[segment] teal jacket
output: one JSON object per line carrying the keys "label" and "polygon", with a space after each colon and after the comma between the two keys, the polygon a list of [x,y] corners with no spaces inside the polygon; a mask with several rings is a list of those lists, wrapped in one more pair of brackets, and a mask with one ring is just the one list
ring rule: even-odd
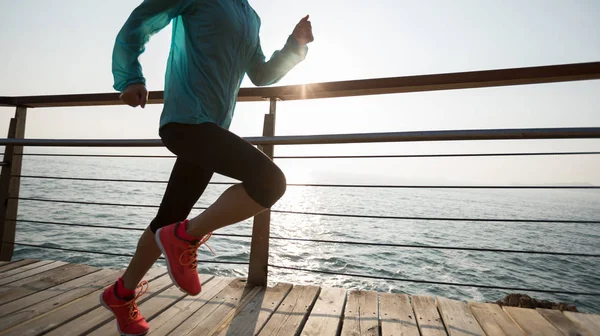
{"label": "teal jacket", "polygon": [[171,45],[165,78],[164,105],[160,120],[160,127],[172,122],[191,124],[211,122],[228,129],[233,116],[240,85],[246,73],[256,86],[270,85],[279,81],[285,74],[306,57],[308,47],[299,45],[293,37],[289,36],[284,47],[274,53],[267,62],[262,50],[259,35],[261,23],[260,18],[246,0],[145,0],[132,13],[118,34],[114,47],[112,69],[114,80],[114,89],[122,93],[129,84],[145,82],[139,58],[151,36],[165,27],[172,21],[173,25]]}

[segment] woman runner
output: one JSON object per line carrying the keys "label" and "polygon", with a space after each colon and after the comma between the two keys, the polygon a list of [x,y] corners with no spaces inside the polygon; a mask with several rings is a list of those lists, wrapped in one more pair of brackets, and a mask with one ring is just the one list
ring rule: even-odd
{"label": "woman runner", "polygon": [[[118,34],[113,53],[114,88],[121,93],[120,100],[132,107],[146,107],[148,93],[139,58],[151,36],[172,22],[172,38],[165,79],[164,106],[160,119],[159,134],[163,143],[177,158],[157,214],[139,240],[135,254],[124,274],[101,294],[101,303],[115,315],[119,332],[125,335],[143,335],[149,331],[148,325],[136,304],[136,299],[146,291],[148,283],[141,280],[162,253],[166,260],[171,279],[182,291],[190,295],[199,295],[201,288],[197,267],[197,249],[208,240],[214,230],[245,220],[271,207],[286,191],[286,179],[281,170],[265,155],[248,142],[228,131],[234,112],[241,83],[246,73],[255,85],[264,86],[274,84],[307,56],[307,44],[314,40],[308,15],[301,19],[281,50],[275,51],[268,61],[262,51],[259,35],[261,19],[246,0],[144,0],[131,14]],[[191,220],[186,219],[211,179],[214,172],[242,181],[228,189],[206,210]]]}

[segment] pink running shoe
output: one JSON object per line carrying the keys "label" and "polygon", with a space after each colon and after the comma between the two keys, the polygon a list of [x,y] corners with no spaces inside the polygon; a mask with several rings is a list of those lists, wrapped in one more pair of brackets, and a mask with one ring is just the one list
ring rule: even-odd
{"label": "pink running shoe", "polygon": [[136,300],[148,290],[148,281],[142,281],[137,288],[137,292],[134,296],[126,298],[120,298],[117,294],[116,287],[116,283],[112,285],[103,291],[100,296],[100,301],[103,306],[114,314],[116,318],[118,331],[123,335],[128,336],[139,336],[144,335],[148,332],[149,328],[148,324],[137,307]]}
{"label": "pink running shoe", "polygon": [[201,291],[201,285],[197,269],[197,249],[211,237],[212,233],[205,235],[201,240],[189,241],[182,238],[177,235],[178,229],[180,225],[186,225],[188,220],[174,224],[158,229],[155,235],[157,243],[166,259],[167,263],[168,272],[173,282],[179,289],[188,294],[193,296],[198,295]]}

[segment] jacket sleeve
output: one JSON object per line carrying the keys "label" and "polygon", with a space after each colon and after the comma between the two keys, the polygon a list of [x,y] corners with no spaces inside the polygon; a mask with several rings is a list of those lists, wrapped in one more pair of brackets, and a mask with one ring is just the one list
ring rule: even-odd
{"label": "jacket sleeve", "polygon": [[119,32],[116,39],[112,56],[112,71],[114,79],[113,89],[122,92],[128,85],[136,83],[145,83],[141,65],[139,61],[139,57],[145,50],[145,46],[151,37],[169,24],[171,20],[184,12],[191,2],[190,0],[144,0],[132,13]]}
{"label": "jacket sleeve", "polygon": [[253,84],[257,86],[266,86],[276,83],[284,77],[292,68],[305,59],[308,49],[306,45],[302,46],[298,44],[294,37],[290,35],[286,43],[282,49],[274,52],[268,61],[263,53],[259,37],[256,50],[250,62],[247,73]]}

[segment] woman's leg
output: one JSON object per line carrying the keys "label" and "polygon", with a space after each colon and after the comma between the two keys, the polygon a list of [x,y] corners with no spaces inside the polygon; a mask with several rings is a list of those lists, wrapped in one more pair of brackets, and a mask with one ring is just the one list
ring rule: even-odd
{"label": "woman's leg", "polygon": [[178,158],[173,167],[167,187],[157,214],[155,218],[144,232],[139,240],[136,251],[128,267],[122,276],[122,280],[125,288],[129,290],[134,290],[144,276],[160,256],[161,252],[156,243],[155,234],[156,228],[162,227],[176,222],[185,220],[189,214],[192,208],[205,190],[213,174],[212,172],[207,171],[184,160]]}
{"label": "woman's leg", "polygon": [[286,189],[286,180],[284,174],[266,155],[249,143],[236,135],[214,124],[188,125],[177,125],[171,128],[166,128],[162,138],[165,143],[178,156],[206,169],[238,180],[243,182],[229,188],[205,211],[188,222],[186,232],[192,236],[199,237],[223,227],[245,220],[270,207],[283,195]]}
{"label": "woman's leg", "polygon": [[[160,256],[161,252],[157,245],[155,238],[155,228],[183,220],[187,217],[191,209],[205,189],[213,173],[178,158],[173,168],[170,179],[156,217],[140,239],[135,253],[125,273],[115,283],[104,290],[100,299],[101,303],[115,315],[119,330],[128,334],[138,335],[145,334],[149,327],[146,321],[137,308],[135,290],[143,277]],[[145,290],[142,283],[138,295],[141,295]]]}
{"label": "woman's leg", "polygon": [[242,181],[242,184],[232,186],[204,212],[190,221],[185,221],[162,227],[150,226],[155,232],[158,246],[167,260],[169,274],[176,285],[190,295],[198,295],[201,290],[197,269],[197,248],[209,238],[208,233],[225,226],[233,224],[248,218],[272,206],[283,194],[286,188],[286,181],[282,172],[266,155],[244,140],[230,132],[214,124],[207,123],[199,125],[170,124],[161,129],[161,138],[169,150],[177,155],[179,159],[185,160],[208,171],[212,171]]}

